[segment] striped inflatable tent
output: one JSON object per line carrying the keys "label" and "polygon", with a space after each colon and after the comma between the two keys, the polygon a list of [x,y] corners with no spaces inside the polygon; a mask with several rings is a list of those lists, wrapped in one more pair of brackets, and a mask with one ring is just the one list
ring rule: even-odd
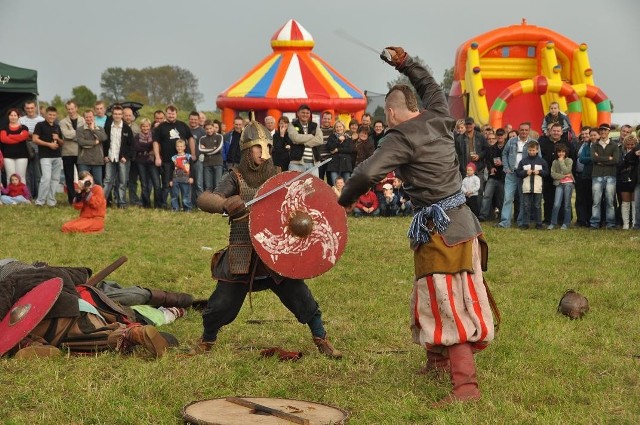
{"label": "striped inflatable tent", "polygon": [[222,119],[228,128],[232,128],[233,120],[238,112],[253,110],[256,114],[256,119],[262,121],[266,115],[272,115],[278,120],[284,112],[295,112],[301,104],[308,104],[314,113],[330,111],[334,117],[340,115],[346,118],[355,117],[359,121],[366,107],[366,98],[363,92],[356,87],[320,57],[312,52],[315,43],[310,33],[296,21],[291,19],[275,33],[271,39],[272,53],[261,61],[249,72],[217,97],[217,107],[222,110]]}

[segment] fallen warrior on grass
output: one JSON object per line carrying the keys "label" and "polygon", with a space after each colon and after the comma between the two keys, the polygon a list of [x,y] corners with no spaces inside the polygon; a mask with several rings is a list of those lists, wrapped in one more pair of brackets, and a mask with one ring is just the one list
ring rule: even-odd
{"label": "fallen warrior on grass", "polygon": [[[4,318],[18,300],[43,282],[53,278],[61,278],[63,283],[62,291],[45,317],[26,337],[7,353],[19,358],[58,355],[61,348],[74,353],[113,351],[123,354],[131,353],[136,346],[141,346],[153,357],[162,357],[168,347],[179,344],[173,335],[158,331],[155,327],[170,323],[183,316],[193,301],[192,295],[133,286],[124,288],[114,281],[99,281],[95,286],[86,284],[93,273],[91,269],[84,267],[55,267],[42,263],[27,264],[10,258],[0,260],[0,321]],[[3,328],[0,334],[11,331]]]}

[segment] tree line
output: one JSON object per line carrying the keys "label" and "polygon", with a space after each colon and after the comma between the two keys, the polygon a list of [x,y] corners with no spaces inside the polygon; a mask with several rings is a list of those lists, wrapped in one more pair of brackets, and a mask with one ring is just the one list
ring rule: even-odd
{"label": "tree line", "polygon": [[[173,104],[183,111],[196,110],[196,105],[203,101],[203,95],[199,91],[199,84],[198,80],[191,71],[177,66],[166,65],[158,67],[147,67],[142,69],[113,67],[107,68],[101,75],[100,85],[101,89],[100,97],[107,105],[127,101],[139,102],[145,105],[156,105],[160,107]],[[50,104],[56,107],[60,110],[64,110],[64,104],[66,100],[73,100],[79,107],[92,107],[98,99],[97,95],[85,85],[80,85],[72,88],[72,98],[63,100],[58,94],[53,98]]]}
{"label": "tree line", "polygon": [[154,105],[164,105],[173,104],[184,110],[192,110],[204,99],[198,88],[198,80],[191,71],[177,66],[166,65],[158,67],[147,67],[142,69],[114,67],[108,68],[102,73],[100,86],[102,90],[101,97],[107,102],[113,103],[127,100]]}

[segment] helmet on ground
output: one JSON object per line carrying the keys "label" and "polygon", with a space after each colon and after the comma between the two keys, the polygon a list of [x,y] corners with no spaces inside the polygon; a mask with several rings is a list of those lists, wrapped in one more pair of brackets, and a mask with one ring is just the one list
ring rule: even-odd
{"label": "helmet on ground", "polygon": [[559,303],[557,311],[560,313],[573,319],[581,318],[589,311],[589,307],[587,298],[571,289],[565,292]]}

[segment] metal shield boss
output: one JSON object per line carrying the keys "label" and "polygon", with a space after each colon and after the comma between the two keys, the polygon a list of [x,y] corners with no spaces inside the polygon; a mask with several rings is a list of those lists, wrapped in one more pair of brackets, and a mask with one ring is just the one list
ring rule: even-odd
{"label": "metal shield boss", "polygon": [[59,278],[54,278],[43,282],[32,289],[17,301],[12,307],[0,323],[0,355],[4,354],[12,348],[28,335],[43,319],[55,303],[58,298],[63,286],[63,281]]}
{"label": "metal shield boss", "polygon": [[[345,209],[338,204],[335,193],[325,182],[311,175],[307,175],[287,185],[252,205],[249,217],[249,225],[252,244],[261,260],[271,269],[283,276],[296,279],[312,278],[320,275],[333,267],[342,254],[347,242],[347,221]],[[301,173],[294,171],[290,171],[277,174],[265,182],[258,190],[257,197],[285,183]]]}

